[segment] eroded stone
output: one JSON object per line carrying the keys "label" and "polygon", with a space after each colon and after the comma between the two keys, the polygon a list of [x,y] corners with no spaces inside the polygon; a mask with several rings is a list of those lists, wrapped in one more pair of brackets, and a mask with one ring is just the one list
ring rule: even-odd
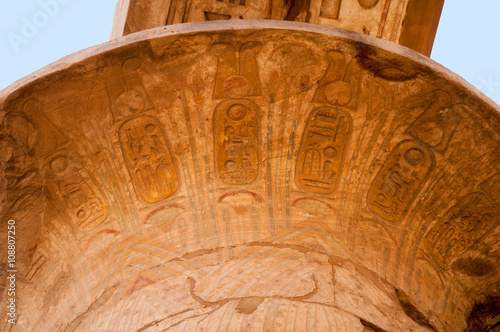
{"label": "eroded stone", "polygon": [[[0,94],[2,128],[0,132],[2,203],[2,220],[18,219],[19,322],[11,331],[78,331],[249,330],[335,331],[339,330],[412,331],[465,329],[478,322],[488,307],[486,329],[499,317],[491,300],[498,296],[499,229],[498,196],[500,109],[451,73],[414,52],[373,39],[339,30],[284,22],[255,22],[233,21],[145,31],[65,59]],[[360,1],[364,9],[376,8],[376,1]]]}

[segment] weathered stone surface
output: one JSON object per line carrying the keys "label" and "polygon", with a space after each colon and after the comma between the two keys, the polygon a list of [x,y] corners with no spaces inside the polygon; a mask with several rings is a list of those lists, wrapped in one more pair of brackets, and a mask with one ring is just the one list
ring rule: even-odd
{"label": "weathered stone surface", "polygon": [[345,29],[363,34],[369,35],[409,47],[429,56],[431,52],[444,0],[282,0],[198,0],[194,1],[182,0],[119,0],[116,7],[113,27],[111,35],[112,39],[147,29],[181,23],[221,20],[252,19],[283,20],[310,23]]}
{"label": "weathered stone surface", "polygon": [[7,219],[18,220],[18,284],[19,322],[10,331],[331,331],[453,331],[475,326],[487,328],[499,320],[494,301],[499,295],[499,188],[500,109],[457,76],[417,53],[377,39],[336,29],[289,22],[233,21],[189,24],[145,31],[75,54],[56,63],[1,92],[0,168],[2,235],[4,239]]}

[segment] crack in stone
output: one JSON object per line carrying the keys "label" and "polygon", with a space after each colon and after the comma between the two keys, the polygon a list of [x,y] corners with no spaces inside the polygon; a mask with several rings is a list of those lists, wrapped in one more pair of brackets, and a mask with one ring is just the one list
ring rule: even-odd
{"label": "crack in stone", "polygon": [[203,318],[200,322],[200,323],[205,319],[211,315],[211,314],[217,310],[218,309],[215,309],[209,312],[196,315],[187,317],[176,323],[170,326],[163,330],[161,331],[163,332],[167,331],[167,330],[172,328],[176,326],[189,319],[194,318],[205,315],[207,315],[207,317]]}
{"label": "crack in stone", "polygon": [[272,296],[256,297],[255,296],[249,297],[239,297],[229,298],[221,300],[215,301],[207,301],[202,298],[198,295],[196,295],[194,290],[196,286],[196,280],[191,277],[187,277],[190,284],[190,293],[193,299],[202,305],[211,307],[216,306],[219,308],[224,305],[231,301],[244,300],[250,298],[276,299],[294,301],[303,301],[308,299],[312,297],[317,294],[319,289],[319,285],[316,277],[313,273],[310,278],[313,280],[314,286],[313,290],[303,295],[296,296],[292,297],[280,296],[276,295]]}
{"label": "crack in stone", "polygon": [[145,331],[151,327],[157,326],[160,323],[167,319],[172,318],[187,312],[195,310],[193,309],[187,309],[185,310],[168,316],[162,319],[154,321],[145,325],[137,330],[136,332],[140,332]]}
{"label": "crack in stone", "polygon": [[70,323],[69,323],[64,331],[67,332],[72,332],[76,330],[80,326],[82,322],[86,317],[87,314],[98,309],[107,303],[111,298],[115,292],[119,285],[115,285],[109,288],[108,288],[95,300],[91,303],[87,310],[79,315]]}

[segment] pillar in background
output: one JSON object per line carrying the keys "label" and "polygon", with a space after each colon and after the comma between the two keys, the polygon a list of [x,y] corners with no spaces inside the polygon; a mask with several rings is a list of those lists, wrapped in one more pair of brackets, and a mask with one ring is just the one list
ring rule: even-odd
{"label": "pillar in background", "polygon": [[288,0],[199,0],[195,1],[181,0],[118,0],[111,37],[113,39],[143,30],[173,24],[219,20],[246,19],[267,19],[303,22],[340,28],[372,36],[393,42],[413,49],[425,55],[430,56],[444,0]]}

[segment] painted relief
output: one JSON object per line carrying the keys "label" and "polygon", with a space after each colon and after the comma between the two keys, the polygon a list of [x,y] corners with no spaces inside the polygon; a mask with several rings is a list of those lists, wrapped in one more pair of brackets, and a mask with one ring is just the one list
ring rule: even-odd
{"label": "painted relief", "polygon": [[252,241],[257,241],[259,238],[268,236],[273,225],[270,225],[269,220],[263,216],[259,211],[263,208],[264,198],[257,193],[245,190],[239,190],[226,193],[218,199],[218,207],[219,223],[217,228],[221,231],[221,245],[231,245],[245,243]]}
{"label": "painted relief", "polygon": [[47,169],[45,174],[48,185],[48,195],[53,196],[70,216],[72,220],[80,230],[85,231],[93,229],[100,225],[107,218],[108,212],[108,207],[103,197],[99,192],[98,187],[90,176],[88,172],[84,167],[80,156],[66,149],[61,149],[50,155],[47,159]]}
{"label": "painted relief", "polygon": [[348,62],[345,55],[339,51],[328,51],[325,57],[329,63],[325,73],[319,84],[314,96],[313,102],[338,106],[344,106],[348,108],[356,109],[359,93],[360,80],[362,72],[355,57]]}
{"label": "painted relief", "polygon": [[378,173],[369,190],[367,198],[367,204],[374,213],[387,220],[395,222],[400,221],[406,213],[408,209],[435,166],[435,159],[432,152],[417,142],[408,140],[402,142],[396,146],[387,159]]}
{"label": "painted relief", "polygon": [[[19,260],[22,297],[18,330],[29,330],[29,326],[44,326],[49,331],[64,329],[79,331],[200,330],[324,331],[349,330],[418,331],[426,328],[416,321],[431,321],[436,331],[452,327],[465,331],[468,311],[476,303],[476,294],[488,294],[498,279],[500,176],[499,133],[490,121],[500,116],[499,110],[446,73],[417,57],[407,58],[347,33],[326,34],[325,29],[283,29],[284,25],[266,21],[223,31],[215,26],[175,35],[162,29],[107,47],[40,72],[39,78],[21,80],[0,99],[0,142],[1,206],[5,215],[17,220],[25,249]],[[387,1],[342,0],[341,5],[356,9],[381,10]],[[492,114],[484,120],[476,109]],[[409,295],[396,296],[395,286]],[[312,13],[319,16],[320,0]],[[446,89],[440,99],[438,89]]]}
{"label": "painted relief", "polygon": [[461,104],[454,105],[449,107],[441,107],[438,102],[430,106],[407,130],[406,132],[433,150],[439,153],[444,153],[447,149],[454,134],[464,118],[468,118],[471,112],[470,108],[468,106]]}
{"label": "painted relief", "polygon": [[[106,89],[108,100],[111,106],[113,118],[114,122],[123,120],[132,116],[135,116],[153,107],[150,97],[139,73],[142,66],[142,60],[138,58],[129,58],[123,62],[119,72],[109,68],[99,68],[96,75],[105,82]],[[99,98],[98,90],[92,92],[88,102],[92,103],[94,99]]]}
{"label": "painted relief", "polygon": [[322,2],[320,16],[331,19],[338,19],[339,17],[341,2],[343,0],[323,0]]}
{"label": "painted relief", "polygon": [[219,43],[221,44],[214,44],[211,48],[211,52],[216,55],[218,60],[217,73],[214,91],[214,99],[222,99],[227,97],[232,98],[241,98],[249,96],[260,96],[262,92],[256,59],[257,54],[259,53],[262,47],[261,43],[257,42],[247,42],[237,48],[231,44]]}
{"label": "painted relief", "polygon": [[352,122],[350,115],[343,111],[336,108],[328,107],[320,107],[311,112],[308,118],[297,159],[296,181],[299,186],[305,190],[315,193],[325,194],[333,192],[342,169],[345,149],[351,132]]}
{"label": "painted relief", "polygon": [[257,178],[259,166],[259,129],[258,106],[253,102],[246,99],[234,99],[221,102],[217,107],[215,111],[214,121],[215,135],[215,151],[216,169],[219,180],[225,183],[234,185],[251,183]]}
{"label": "painted relief", "polygon": [[[69,141],[65,134],[58,128],[45,116],[42,104],[40,100],[33,98],[31,98],[24,104],[23,109],[25,117],[21,116],[16,119],[15,125],[12,129],[16,130],[18,135],[21,134],[27,139],[28,132],[31,132],[33,128],[35,131],[29,140],[33,142],[32,147],[35,152],[38,156],[47,156],[52,152],[66,145]],[[27,118],[28,122],[24,122]]]}
{"label": "painted relief", "polygon": [[133,184],[138,196],[148,203],[153,203],[164,199],[175,193],[179,185],[176,168],[171,155],[166,137],[163,132],[160,122],[155,118],[148,116],[140,116],[127,121],[120,127],[119,134],[119,138],[124,156]]}
{"label": "painted relief", "polygon": [[488,200],[486,196],[482,193],[471,193],[463,198],[445,214],[445,216],[435,224],[425,237],[426,246],[431,254],[441,267],[448,268],[451,260],[460,256],[472,245],[497,225],[500,220],[500,215],[498,211],[498,207]]}

